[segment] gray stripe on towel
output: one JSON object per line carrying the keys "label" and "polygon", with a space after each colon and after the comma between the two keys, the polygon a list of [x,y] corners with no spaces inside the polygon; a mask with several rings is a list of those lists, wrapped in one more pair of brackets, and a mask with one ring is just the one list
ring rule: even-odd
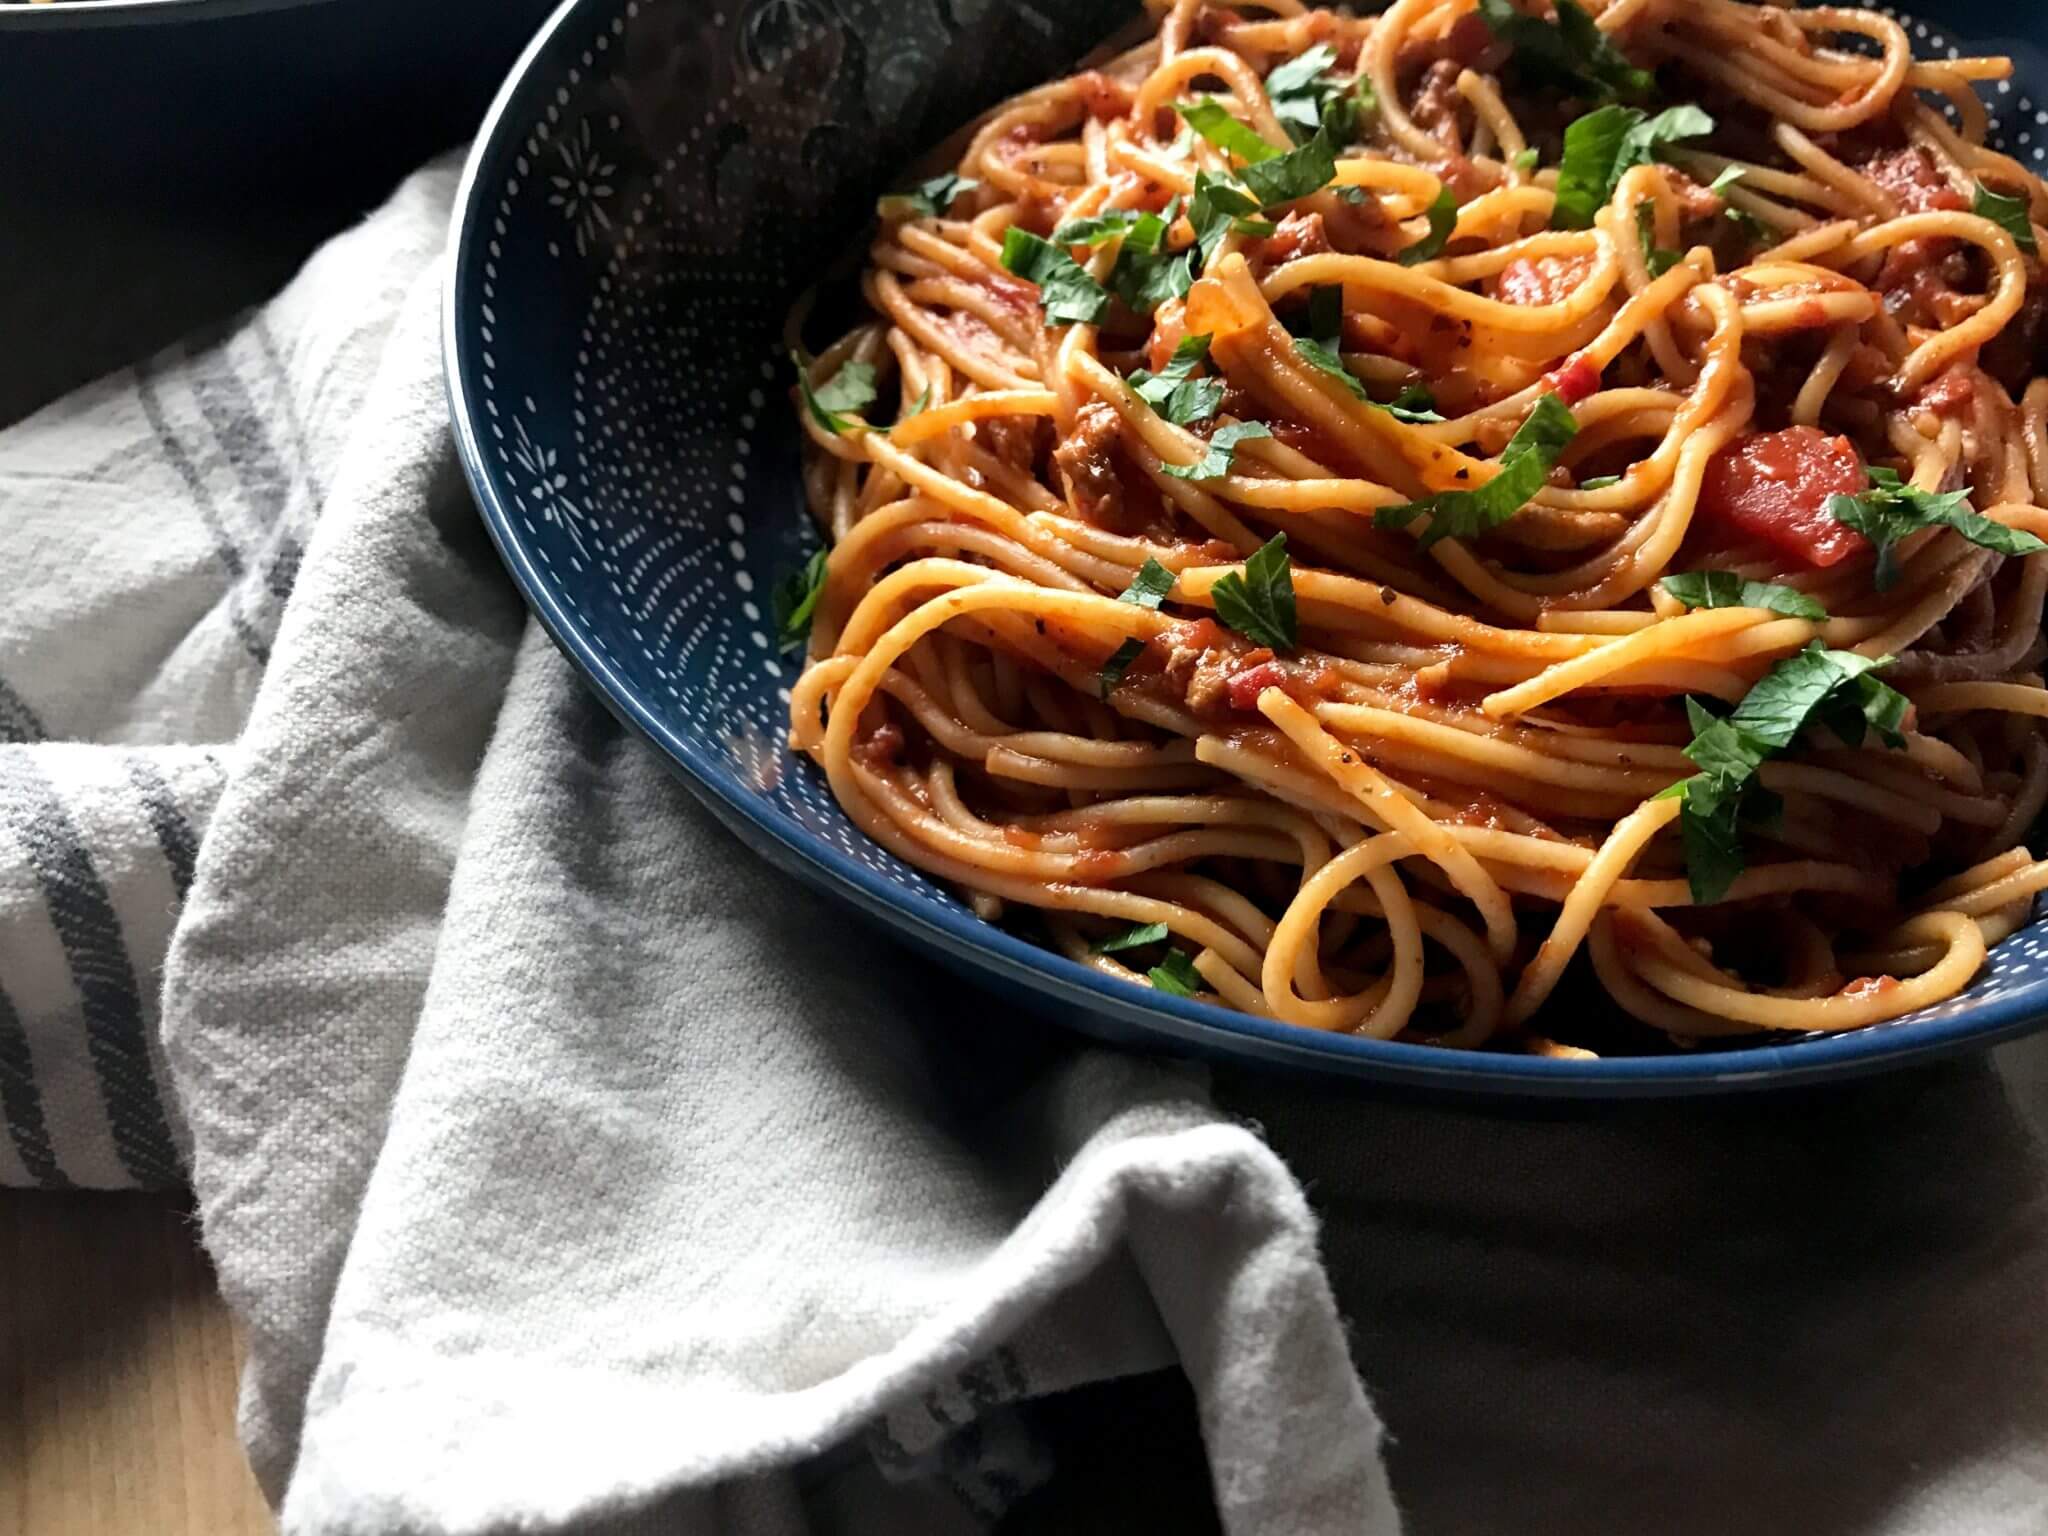
{"label": "gray stripe on towel", "polygon": [[104,1101],[117,1155],[130,1175],[145,1186],[175,1183],[182,1177],[150,1063],[140,991],[110,896],[69,812],[51,782],[29,752],[0,753],[0,819],[9,825],[26,853],[66,957],[86,1021],[88,1049]]}
{"label": "gray stripe on towel", "polygon": [[0,1118],[4,1118],[11,1142],[29,1176],[45,1187],[70,1187],[71,1181],[59,1166],[49,1140],[40,1092],[35,1077],[26,1034],[11,999],[0,989]]}
{"label": "gray stripe on towel", "polygon": [[126,758],[127,775],[141,803],[168,866],[179,903],[183,903],[192,882],[196,860],[197,835],[178,804],[171,787],[152,760],[138,752]]}
{"label": "gray stripe on towel", "polygon": [[258,663],[267,663],[270,647],[241,610],[238,588],[247,566],[241,551],[229,535],[218,508],[195,463],[169,425],[148,364],[136,364],[135,372],[138,400],[164,456],[178,474],[213,541],[216,557],[230,578],[224,597],[229,623],[247,651]]}

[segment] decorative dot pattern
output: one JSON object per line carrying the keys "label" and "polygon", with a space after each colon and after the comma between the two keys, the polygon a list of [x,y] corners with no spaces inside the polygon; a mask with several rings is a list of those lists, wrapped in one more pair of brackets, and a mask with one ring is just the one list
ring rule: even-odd
{"label": "decorative dot pattern", "polygon": [[[782,328],[792,296],[858,243],[873,200],[896,170],[989,104],[1062,70],[1135,9],[1076,0],[588,0],[558,21],[481,150],[459,247],[453,322],[479,481],[500,541],[556,610],[554,624],[590,647],[596,683],[648,718],[702,789],[787,842],[807,842],[888,881],[891,902],[915,915],[965,911],[955,896],[874,845],[843,815],[820,774],[786,749],[787,707],[800,662],[778,644],[772,592],[818,543],[803,506]],[[1996,998],[2035,992],[2048,1010],[2048,927],[2009,938],[1968,993],[1915,1018],[1949,1017]],[[2017,81],[1984,86],[1993,145],[2048,161],[2048,111]],[[1918,53],[1956,56],[1963,48],[1923,22],[1902,17]]]}

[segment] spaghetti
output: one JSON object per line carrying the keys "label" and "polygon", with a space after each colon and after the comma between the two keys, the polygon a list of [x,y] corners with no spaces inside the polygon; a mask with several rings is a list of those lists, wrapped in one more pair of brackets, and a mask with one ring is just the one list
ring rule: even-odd
{"label": "spaghetti", "polygon": [[1268,0],[1233,9],[1173,0],[1128,52],[1009,101],[973,127],[953,168],[884,203],[859,290],[868,315],[799,369],[807,496],[832,545],[777,597],[789,641],[809,640],[791,731],[865,835],[964,892],[987,919],[1027,915],[1059,950],[1102,971],[1312,1029],[1548,1054],[1647,1048],[1659,1034],[1588,1023],[1599,995],[1673,1043],[1866,1027],[1956,995],[2048,883],[2025,840],[2048,799],[2042,608],[2048,589],[2048,279],[2036,247],[2048,189],[1987,143],[1976,83],[2008,76],[2004,58],[1913,59],[1901,25],[1872,10],[1693,0],[1402,0],[1369,19]]}

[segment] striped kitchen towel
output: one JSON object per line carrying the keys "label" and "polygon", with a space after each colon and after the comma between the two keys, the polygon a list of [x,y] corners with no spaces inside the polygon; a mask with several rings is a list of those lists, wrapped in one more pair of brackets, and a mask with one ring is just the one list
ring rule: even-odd
{"label": "striped kitchen towel", "polygon": [[423,214],[371,222],[323,251],[279,299],[221,334],[197,339],[85,389],[0,434],[0,1122],[0,1185],[164,1187],[183,1182],[189,1142],[166,1083],[158,998],[168,943],[192,880],[200,834],[213,812],[274,645],[308,537],[391,330],[397,285],[412,279],[441,237],[440,219]]}

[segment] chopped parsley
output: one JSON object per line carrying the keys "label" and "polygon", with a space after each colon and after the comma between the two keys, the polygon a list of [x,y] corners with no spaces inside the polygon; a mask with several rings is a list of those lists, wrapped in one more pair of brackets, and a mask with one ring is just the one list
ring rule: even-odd
{"label": "chopped parsley", "polygon": [[1622,475],[1608,474],[1593,477],[1579,482],[1575,488],[1582,491],[1592,491],[1608,488],[1621,483]]}
{"label": "chopped parsley", "polygon": [[1510,158],[1508,164],[1513,171],[1526,176],[1537,170],[1540,155],[1535,147],[1529,146],[1518,152]]}
{"label": "chopped parsley", "polygon": [[781,651],[788,652],[800,648],[807,640],[813,616],[825,582],[827,554],[821,549],[814,552],[803,566],[785,576],[776,586],[771,596],[771,606],[777,628]]}
{"label": "chopped parsley", "polygon": [[1853,746],[1861,743],[1868,728],[1893,747],[1903,746],[1902,724],[1908,705],[1904,697],[1872,675],[1892,658],[1867,658],[1852,652],[1830,651],[1817,640],[1795,655],[1781,660],[1755,684],[1727,720],[1719,719],[1692,697],[1685,701],[1695,737],[1684,753],[1701,771],[1667,788],[1657,798],[1682,798],[1681,829],[1690,889],[1696,903],[1718,902],[1745,867],[1739,823],[1769,819],[1778,810],[1776,799],[1757,782],[1757,772],[1766,760],[1787,748],[1810,725],[1819,724]]}
{"label": "chopped parsley", "polygon": [[1505,0],[1479,0],[1478,14],[1493,34],[1512,49],[1508,67],[1525,83],[1595,100],[1647,100],[1655,93],[1655,79],[1650,72],[1636,67],[1600,29],[1589,14],[1571,0],[1557,0],[1555,24],[1523,14]]}
{"label": "chopped parsley", "polygon": [[1246,216],[1261,212],[1259,202],[1247,191],[1229,178],[1198,170],[1195,179],[1195,190],[1187,213],[1196,236],[1200,267],[1205,269],[1222,239],[1235,228],[1250,229],[1251,225]]}
{"label": "chopped parsley", "polygon": [[1345,386],[1354,397],[1408,424],[1440,423],[1444,418],[1435,411],[1433,395],[1420,385],[1408,385],[1390,403],[1371,399],[1362,382],[1343,363],[1341,353],[1342,290],[1340,285],[1319,285],[1311,291],[1308,315],[1309,336],[1296,336],[1294,344],[1298,356]]}
{"label": "chopped parsley", "polygon": [[1175,105],[1174,109],[1194,131],[1231,156],[1250,165],[1279,157],[1283,152],[1238,119],[1220,102],[1213,97],[1205,97],[1195,103]]}
{"label": "chopped parsley", "polygon": [[1813,597],[1788,586],[1748,580],[1729,570],[1709,570],[1665,576],[1660,583],[1664,590],[1689,608],[1702,609],[1738,607],[1762,609],[1797,618],[1822,621],[1828,617],[1825,607]]}
{"label": "chopped parsley", "polygon": [[1090,946],[1093,953],[1100,954],[1114,953],[1162,941],[1168,937],[1168,927],[1163,922],[1132,926],[1098,941]]}
{"label": "chopped parsley", "polygon": [[1655,206],[1651,200],[1645,199],[1636,205],[1636,219],[1638,234],[1648,272],[1652,279],[1662,277],[1683,259],[1683,253],[1674,250],[1658,248],[1655,243]]}
{"label": "chopped parsley", "polygon": [[1156,611],[1174,587],[1176,578],[1174,573],[1153,558],[1148,557],[1118,600]]}
{"label": "chopped parsley", "polygon": [[1320,130],[1306,142],[1285,154],[1244,166],[1240,173],[1242,181],[1263,208],[1270,208],[1309,196],[1329,184],[1335,177],[1335,145],[1327,131]]}
{"label": "chopped parsley", "polygon": [[1163,472],[1176,478],[1201,481],[1215,479],[1228,473],[1233,463],[1236,446],[1243,441],[1271,437],[1270,428],[1262,422],[1246,421],[1223,425],[1208,439],[1203,457],[1192,465],[1161,463]]}
{"label": "chopped parsley", "polygon": [[1108,209],[1099,215],[1064,221],[1053,232],[1051,239],[1053,244],[1064,247],[1079,245],[1092,247],[1126,235],[1141,217],[1156,217],[1134,209]]}
{"label": "chopped parsley", "polygon": [[958,198],[977,189],[980,184],[977,180],[948,172],[925,181],[907,191],[886,195],[878,202],[877,209],[880,216],[886,219],[894,218],[939,217],[944,215]]}
{"label": "chopped parsley", "polygon": [[1134,392],[1166,420],[1186,427],[1212,418],[1220,406],[1226,387],[1220,378],[1191,378],[1192,370],[1207,359],[1211,336],[1206,334],[1183,337],[1168,363],[1156,374],[1141,369],[1130,375],[1128,381]]}
{"label": "chopped parsley", "polygon": [[1328,79],[1328,72],[1337,59],[1336,50],[1328,44],[1319,44],[1274,68],[1265,78],[1265,90],[1276,114],[1297,145],[1314,136],[1324,124],[1326,112],[1333,103],[1343,100],[1343,88]]}
{"label": "chopped parsley", "polygon": [[1231,571],[1216,580],[1210,590],[1218,619],[1229,628],[1276,652],[1293,651],[1299,639],[1296,606],[1285,533],[1277,534],[1244,562],[1242,573]]}
{"label": "chopped parsley", "polygon": [[1106,700],[1121,681],[1130,666],[1137,660],[1144,650],[1144,642],[1136,637],[1126,637],[1097,672],[1101,697]]}
{"label": "chopped parsley", "polygon": [[822,386],[812,387],[808,366],[799,354],[791,352],[791,360],[796,369],[800,394],[811,418],[823,430],[833,435],[868,429],[865,423],[851,418],[849,414],[863,410],[876,399],[874,366],[861,362],[847,362]]}
{"label": "chopped parsley", "polygon": [[1459,207],[1449,188],[1441,188],[1426,213],[1429,231],[1422,239],[1398,252],[1397,261],[1403,265],[1413,265],[1438,258],[1449,241],[1457,221]]}
{"label": "chopped parsley", "polygon": [[1427,514],[1430,523],[1419,537],[1418,547],[1425,550],[1445,537],[1471,538],[1507,521],[1546,485],[1549,473],[1577,432],[1576,419],[1556,394],[1546,392],[1506,445],[1495,477],[1474,489],[1443,491],[1419,501],[1379,510],[1375,515],[1376,526],[1400,528]]}
{"label": "chopped parsley", "polygon": [[2028,201],[2024,198],[2007,197],[1992,191],[1980,181],[1975,184],[1972,212],[1995,223],[2009,234],[2022,251],[2029,255],[2038,255]]}
{"label": "chopped parsley", "polygon": [[1635,107],[1608,105],[1573,120],[1566,128],[1551,223],[1554,229],[1589,229],[1599,209],[1611,199],[1622,174],[1635,166],[1653,163],[1663,146],[1713,132],[1714,120],[1696,105],[1672,107],[1651,118]]}
{"label": "chopped parsley", "polygon": [[1169,949],[1161,963],[1150,970],[1147,977],[1155,987],[1176,996],[1191,997],[1206,989],[1206,983],[1190,958],[1177,947]]}
{"label": "chopped parsley", "polygon": [[1006,232],[1000,260],[1006,270],[1038,286],[1046,319],[1053,324],[1096,323],[1108,308],[1109,295],[1063,248],[1013,224]]}
{"label": "chopped parsley", "polygon": [[1182,200],[1176,196],[1160,214],[1142,213],[1131,222],[1125,233],[1110,275],[1110,288],[1135,314],[1148,315],[1167,299],[1185,296],[1193,282],[1194,251],[1174,252],[1165,246],[1167,234],[1182,213]]}
{"label": "chopped parsley", "polygon": [[1896,543],[1925,527],[1950,526],[1968,541],[2004,554],[2024,555],[2042,552],[2048,545],[2036,536],[1984,518],[1968,507],[1968,491],[1935,494],[1904,483],[1894,470],[1873,466],[1868,472],[1873,488],[1853,496],[1835,493],[1823,505],[1833,518],[1865,536],[1878,551],[1873,581],[1877,591],[1889,590],[1901,574],[1895,550]]}

